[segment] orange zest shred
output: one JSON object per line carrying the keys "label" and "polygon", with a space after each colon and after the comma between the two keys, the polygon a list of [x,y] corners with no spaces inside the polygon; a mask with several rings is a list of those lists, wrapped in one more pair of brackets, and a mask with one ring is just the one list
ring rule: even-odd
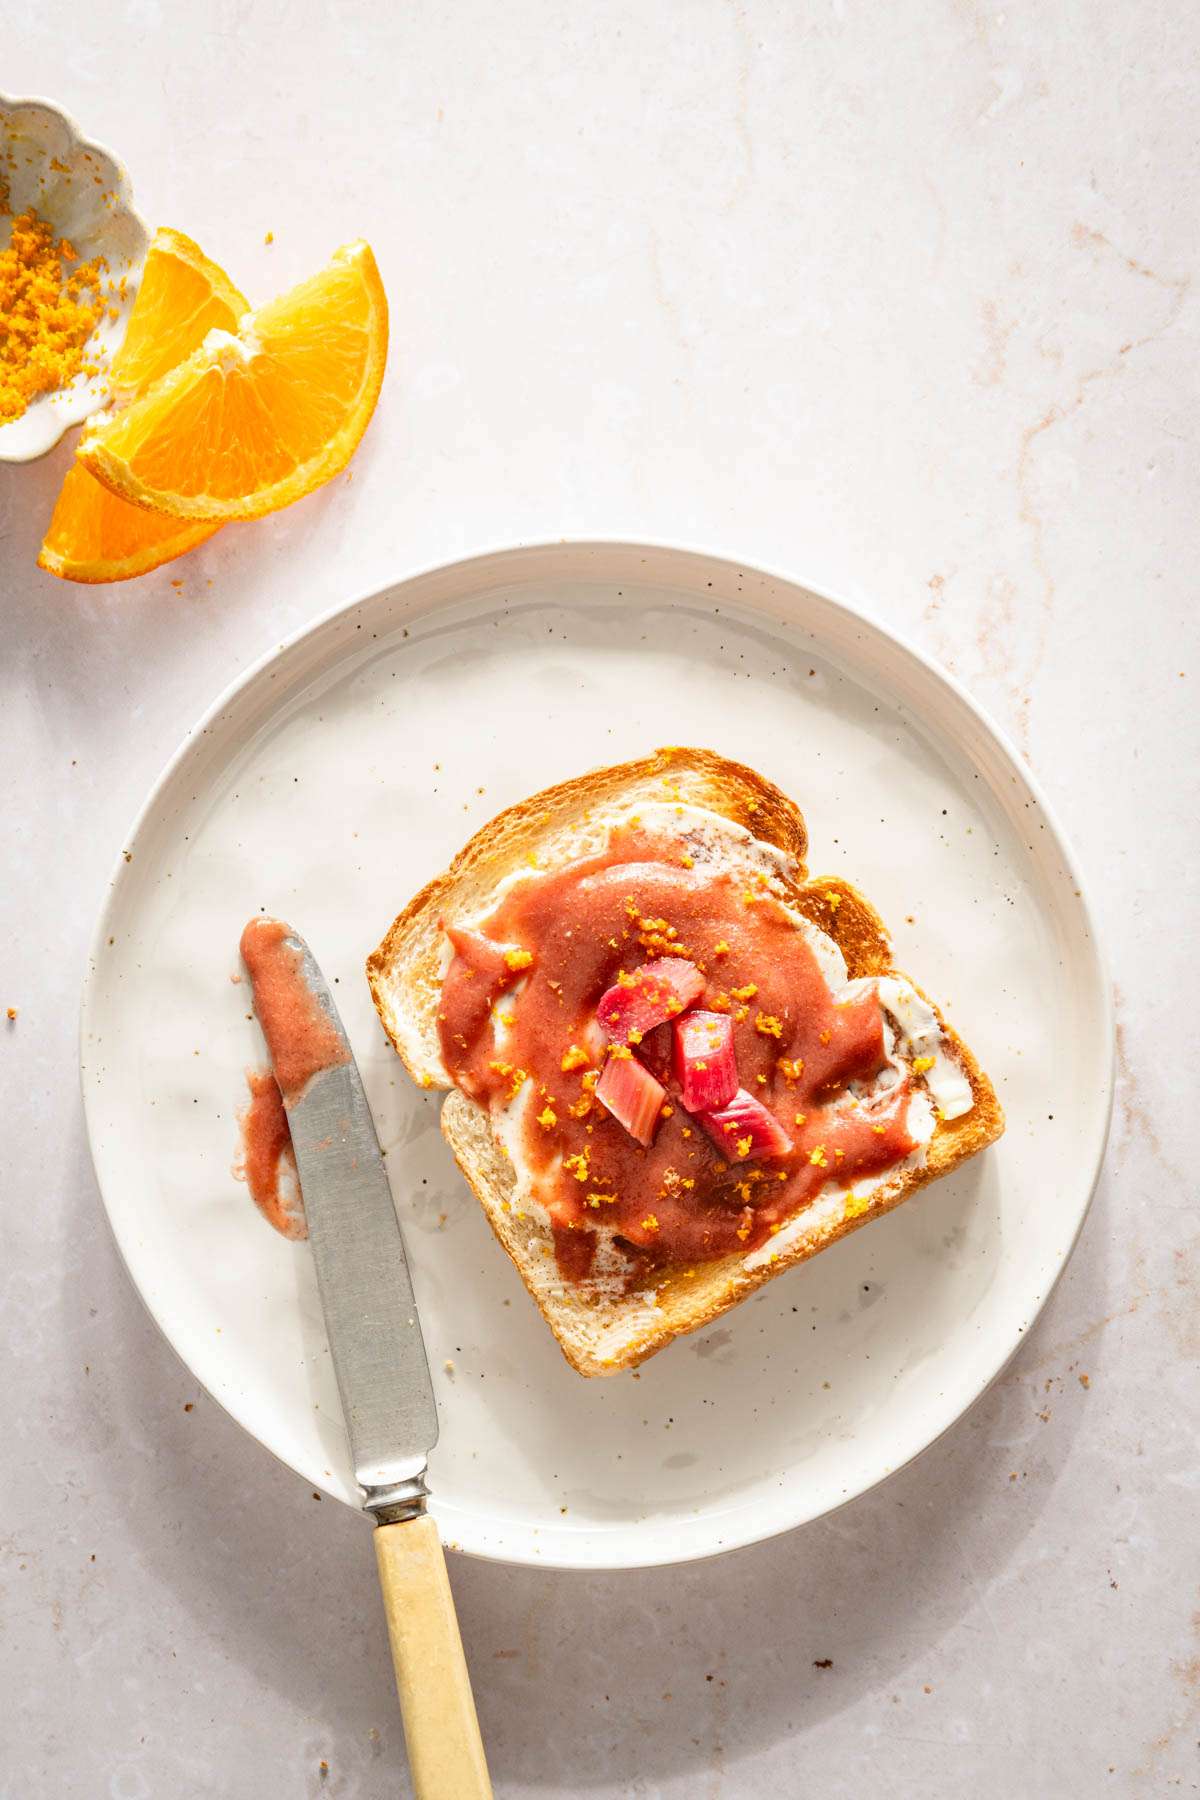
{"label": "orange zest shred", "polygon": [[[37,396],[62,389],[81,372],[90,376],[99,373],[98,363],[85,363],[85,346],[103,313],[102,278],[107,266],[102,257],[80,263],[71,242],[55,237],[52,227],[31,209],[13,218],[10,241],[0,256],[0,424],[19,418]],[[70,273],[64,265],[79,263]]]}

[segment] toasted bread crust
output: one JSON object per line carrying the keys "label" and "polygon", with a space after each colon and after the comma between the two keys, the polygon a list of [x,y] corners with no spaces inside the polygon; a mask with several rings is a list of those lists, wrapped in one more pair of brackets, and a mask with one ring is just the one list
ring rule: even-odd
{"label": "toasted bread crust", "polygon": [[[787,901],[838,944],[851,977],[896,974],[884,923],[866,899],[840,877],[805,880],[807,836],[802,815],[780,790],[750,770],[707,751],[665,749],[648,758],[588,774],[531,797],[476,834],[443,875],[426,885],[397,919],[367,964],[368,980],[383,1022],[408,1069],[422,1085],[450,1085],[437,1053],[436,1010],[441,978],[440,919],[445,910],[461,917],[487,909],[489,896],[501,878],[590,812],[648,797],[665,782],[678,787],[681,797],[729,817],[793,857],[797,873],[787,884]],[[1002,1135],[1004,1118],[991,1083],[933,1001],[922,994],[936,1012],[946,1040],[971,1085],[974,1107],[955,1121],[938,1120],[922,1167],[901,1170],[866,1196],[860,1210],[815,1208],[812,1228],[786,1240],[774,1258],[748,1268],[742,1255],[659,1272],[652,1303],[639,1296],[614,1301],[558,1278],[549,1233],[512,1205],[517,1185],[512,1166],[497,1149],[487,1114],[455,1090],[442,1105],[442,1134],[572,1367],[585,1376],[611,1374],[637,1365],[679,1336],[708,1324],[770,1279],[883,1214]],[[429,1014],[416,1029],[396,1011],[397,978],[405,996],[416,995]]]}

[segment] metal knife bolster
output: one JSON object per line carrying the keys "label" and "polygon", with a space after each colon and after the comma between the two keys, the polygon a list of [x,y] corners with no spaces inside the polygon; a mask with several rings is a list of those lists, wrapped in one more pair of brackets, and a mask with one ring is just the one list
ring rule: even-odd
{"label": "metal knife bolster", "polygon": [[438,1440],[438,1419],[429,1368],[400,1229],[368,1102],[331,994],[307,946],[293,934],[292,940],[301,953],[303,979],[339,1034],[350,1060],[315,1074],[287,1110],[324,1316],[357,1480],[364,1493],[364,1508],[381,1524],[409,1518],[425,1510],[427,1457]]}

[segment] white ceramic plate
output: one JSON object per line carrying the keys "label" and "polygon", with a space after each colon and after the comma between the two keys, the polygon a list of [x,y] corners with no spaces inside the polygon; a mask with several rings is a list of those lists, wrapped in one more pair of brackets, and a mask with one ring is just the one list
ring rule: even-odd
{"label": "white ceramic plate", "polygon": [[[273,1452],[333,1497],[356,1502],[309,1252],[274,1235],[231,1175],[245,1067],[263,1059],[245,985],[234,985],[240,926],[262,906],[304,931],[336,989],[389,1159],[438,1394],[443,1432],[432,1463],[433,1504],[447,1541],[480,1556],[588,1568],[685,1560],[758,1539],[821,1515],[882,1479],[946,1430],[1000,1371],[1041,1307],[1079,1232],[1102,1155],[1110,1107],[1112,1031],[1107,984],[1076,867],[1022,763],[950,680],[852,610],[783,579],[678,550],[589,543],[502,551],[415,577],[329,616],[246,673],[189,736],[146,804],[119,861],[92,955],[83,1011],[83,1082],[89,1133],[105,1204],[133,1278],[162,1329],[208,1391]],[[362,975],[363,960],[399,908],[491,814],[547,783],[672,742],[704,744],[754,765],[796,798],[808,818],[813,870],[852,876],[894,927],[897,959],[944,1003],[995,1080],[1009,1119],[1000,1145],[630,1375],[588,1382],[570,1371],[457,1172],[436,1128],[440,1097],[415,1091],[381,1033]]]}

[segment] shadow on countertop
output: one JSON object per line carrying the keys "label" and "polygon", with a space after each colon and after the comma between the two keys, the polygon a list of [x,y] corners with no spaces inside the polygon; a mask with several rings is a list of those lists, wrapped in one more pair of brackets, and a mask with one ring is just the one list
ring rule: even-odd
{"label": "shadow on countertop", "polygon": [[[871,1692],[883,1706],[909,1704],[925,1657],[1004,1572],[1037,1522],[1071,1450],[1082,1412],[1064,1408],[1053,1432],[1037,1416],[1033,1374],[1051,1353],[1065,1363],[1055,1296],[1012,1367],[953,1429],[908,1467],[839,1512],[765,1544],[699,1563],[625,1573],[556,1572],[449,1559],[493,1779],[562,1794],[706,1773],[705,1795],[721,1793],[725,1768],[785,1738],[795,1740]],[[86,1443],[73,1444],[83,1483],[119,1515],[139,1574],[158,1594],[147,1620],[166,1619],[185,1697],[186,1644],[198,1634],[218,1639],[224,1655],[311,1722],[312,1794],[374,1800],[407,1791],[403,1743],[366,1520],[314,1493],[251,1440],[203,1393],[143,1312],[100,1215],[81,1126],[68,1161],[79,1170],[76,1205],[91,1249],[65,1261],[61,1300],[66,1317],[91,1345]],[[1104,1310],[1103,1232],[1092,1224],[1078,1250],[1093,1307]],[[223,1722],[226,1750],[252,1721]],[[1093,1206],[1108,1209],[1103,1181]]]}

